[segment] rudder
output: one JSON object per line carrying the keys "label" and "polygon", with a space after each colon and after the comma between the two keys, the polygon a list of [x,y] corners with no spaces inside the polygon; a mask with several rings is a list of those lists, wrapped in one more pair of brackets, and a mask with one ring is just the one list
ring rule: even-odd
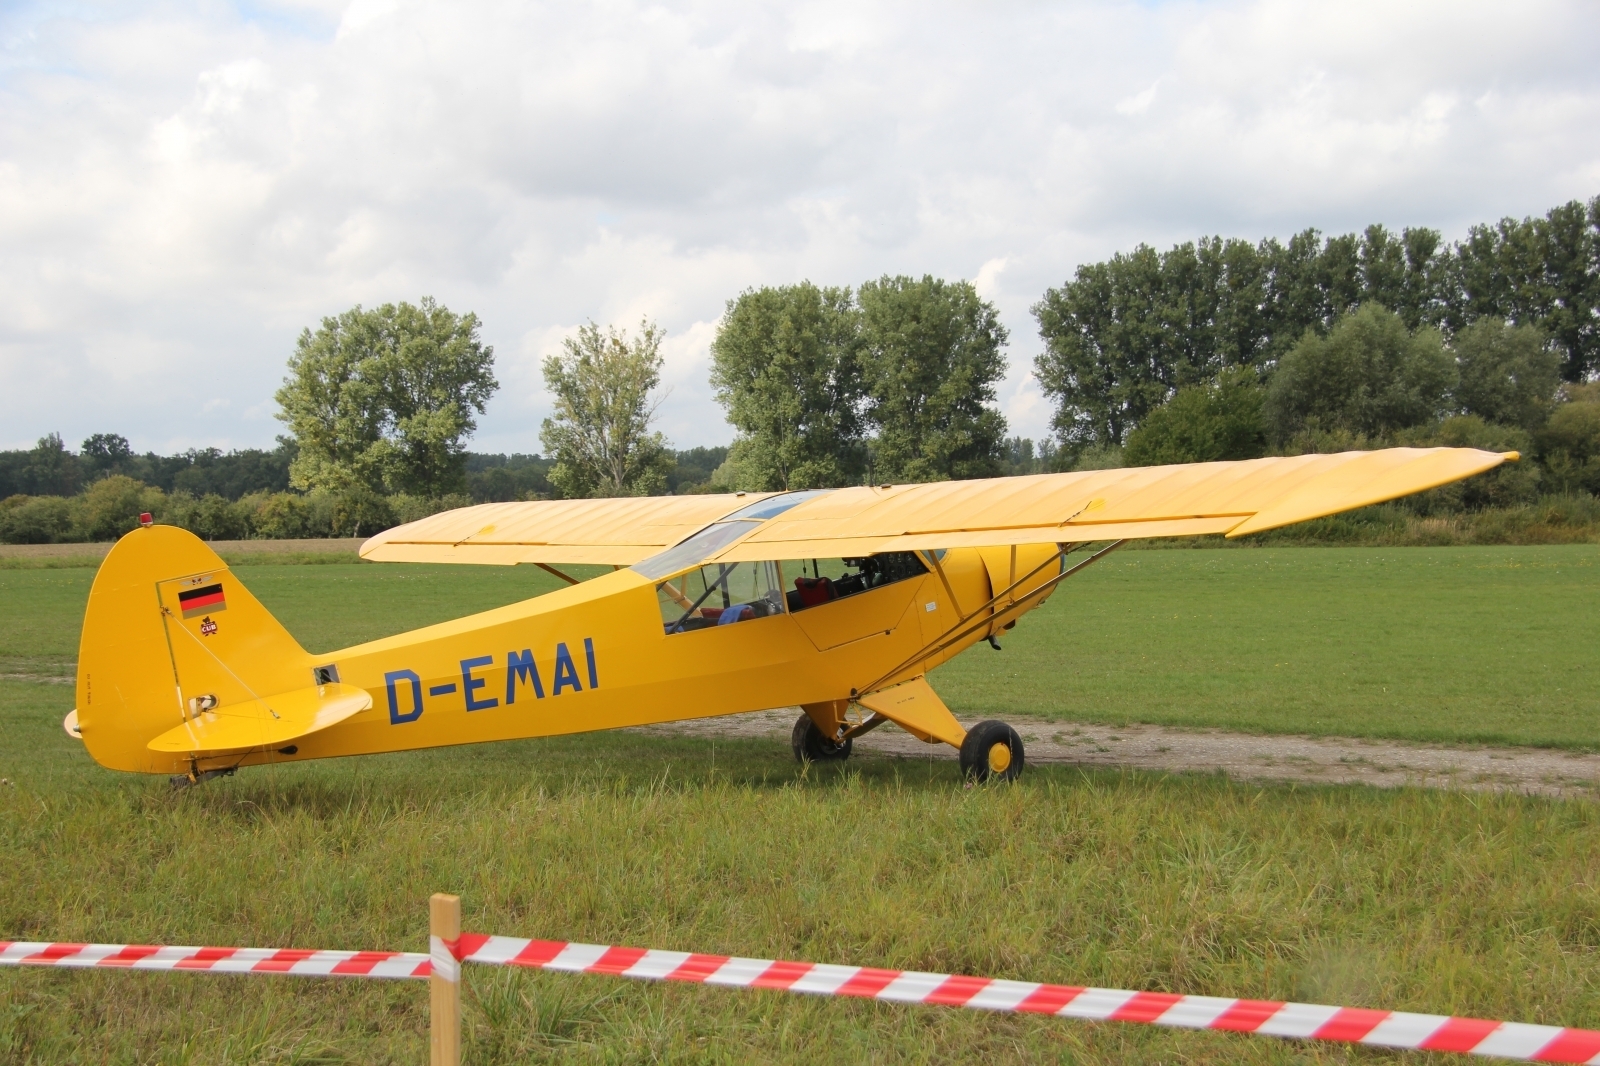
{"label": "rudder", "polygon": [[192,721],[198,724],[208,707],[256,707],[263,696],[307,688],[314,683],[312,658],[199,537],[173,526],[152,526],[132,531],[115,544],[98,571],[89,596],[80,643],[77,683],[77,724],[90,755],[107,768],[150,773],[183,773],[194,767],[194,753],[151,750],[154,738]]}

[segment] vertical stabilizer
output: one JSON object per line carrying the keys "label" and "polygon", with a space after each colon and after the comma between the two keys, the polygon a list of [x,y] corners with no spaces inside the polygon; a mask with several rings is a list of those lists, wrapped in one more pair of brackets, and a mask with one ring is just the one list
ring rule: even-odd
{"label": "vertical stabilizer", "polygon": [[189,754],[151,750],[153,739],[224,708],[249,707],[249,713],[270,714],[258,697],[312,685],[312,658],[245,588],[215,553],[195,535],[172,526],[154,526],[131,531],[113,547],[98,571],[89,597],[80,644],[77,684],[77,724],[89,753],[104,767],[140,772],[181,773],[192,767]]}

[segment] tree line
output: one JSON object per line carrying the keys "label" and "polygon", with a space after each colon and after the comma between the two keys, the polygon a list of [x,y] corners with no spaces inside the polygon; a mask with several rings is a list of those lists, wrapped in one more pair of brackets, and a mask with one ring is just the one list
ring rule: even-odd
{"label": "tree line", "polygon": [[1046,350],[1035,360],[1035,374],[1056,407],[1053,429],[1068,450],[1119,448],[1146,418],[1184,387],[1217,382],[1229,371],[1248,370],[1265,382],[1284,358],[1309,337],[1325,337],[1339,321],[1365,306],[1378,305],[1392,312],[1409,332],[1431,329],[1447,342],[1478,320],[1491,319],[1534,328],[1554,355],[1559,380],[1578,384],[1600,372],[1600,196],[1587,203],[1569,202],[1542,216],[1475,226],[1462,241],[1447,245],[1436,230],[1406,227],[1397,235],[1380,225],[1369,226],[1363,233],[1326,237],[1308,229],[1285,242],[1206,238],[1159,252],[1147,246],[1078,268],[1071,281],[1047,291],[1033,309]]}
{"label": "tree line", "polygon": [[[464,453],[462,480],[447,491],[432,495],[374,492],[361,485],[338,493],[324,488],[290,490],[288,470],[296,450],[291,440],[272,451],[203,449],[166,456],[150,453],[136,456],[121,435],[96,434],[74,452],[52,433],[31,449],[0,452],[0,543],[86,542],[113,539],[133,528],[141,511],[214,540],[356,536],[453,506],[547,498],[557,495],[549,477],[554,461],[539,454]],[[669,492],[708,491],[714,470],[726,460],[727,447],[674,450],[666,487]],[[122,454],[120,461],[106,462],[105,442]]]}
{"label": "tree line", "polygon": [[634,332],[588,322],[542,362],[553,411],[541,427],[542,455],[489,456],[465,448],[498,382],[475,314],[458,315],[432,300],[352,309],[300,334],[276,399],[287,430],[276,449],[136,456],[121,436],[97,433],[75,454],[54,434],[29,451],[0,453],[0,540],[85,539],[116,535],[143,509],[212,537],[358,535],[466,502],[678,492],[787,489],[1005,475],[1100,466],[1202,461],[1394,444],[1456,444],[1527,452],[1537,459],[1421,505],[1463,507],[1527,502],[1542,492],[1600,493],[1600,385],[1585,384],[1600,371],[1600,197],[1531,218],[1475,227],[1453,245],[1426,228],[1325,237],[1310,229],[1283,242],[1204,239],[1158,253],[1146,245],[1081,268],[1032,307],[1044,347],[1034,373],[1056,406],[1053,441],[1011,438],[995,400],[1009,337],[994,308],[969,282],[890,275],[852,287],[800,283],[749,289],[728,301],[711,346],[711,385],[736,435],[730,447],[676,451],[653,426],[660,399],[662,329],[645,319]]}

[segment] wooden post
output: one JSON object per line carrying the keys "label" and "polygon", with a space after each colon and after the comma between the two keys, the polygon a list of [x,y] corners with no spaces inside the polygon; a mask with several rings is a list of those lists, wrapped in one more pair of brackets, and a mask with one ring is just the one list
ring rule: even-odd
{"label": "wooden post", "polygon": [[437,892],[430,898],[430,939],[431,975],[429,980],[431,1013],[430,1022],[430,1066],[459,1066],[461,1039],[460,988],[460,963],[456,955],[461,929],[459,896]]}

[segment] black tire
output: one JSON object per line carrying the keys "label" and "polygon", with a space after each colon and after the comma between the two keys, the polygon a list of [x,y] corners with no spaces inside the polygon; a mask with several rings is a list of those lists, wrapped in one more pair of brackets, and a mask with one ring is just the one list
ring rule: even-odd
{"label": "black tire", "polygon": [[1024,769],[1024,750],[1022,740],[1015,730],[1006,723],[992,720],[980,723],[968,731],[960,750],[960,765],[965,775],[975,783],[994,779],[1014,782]]}
{"label": "black tire", "polygon": [[802,713],[792,731],[791,744],[796,760],[800,763],[842,761],[849,757],[853,743],[852,739],[847,738],[841,743],[836,743],[822,733],[808,715]]}

